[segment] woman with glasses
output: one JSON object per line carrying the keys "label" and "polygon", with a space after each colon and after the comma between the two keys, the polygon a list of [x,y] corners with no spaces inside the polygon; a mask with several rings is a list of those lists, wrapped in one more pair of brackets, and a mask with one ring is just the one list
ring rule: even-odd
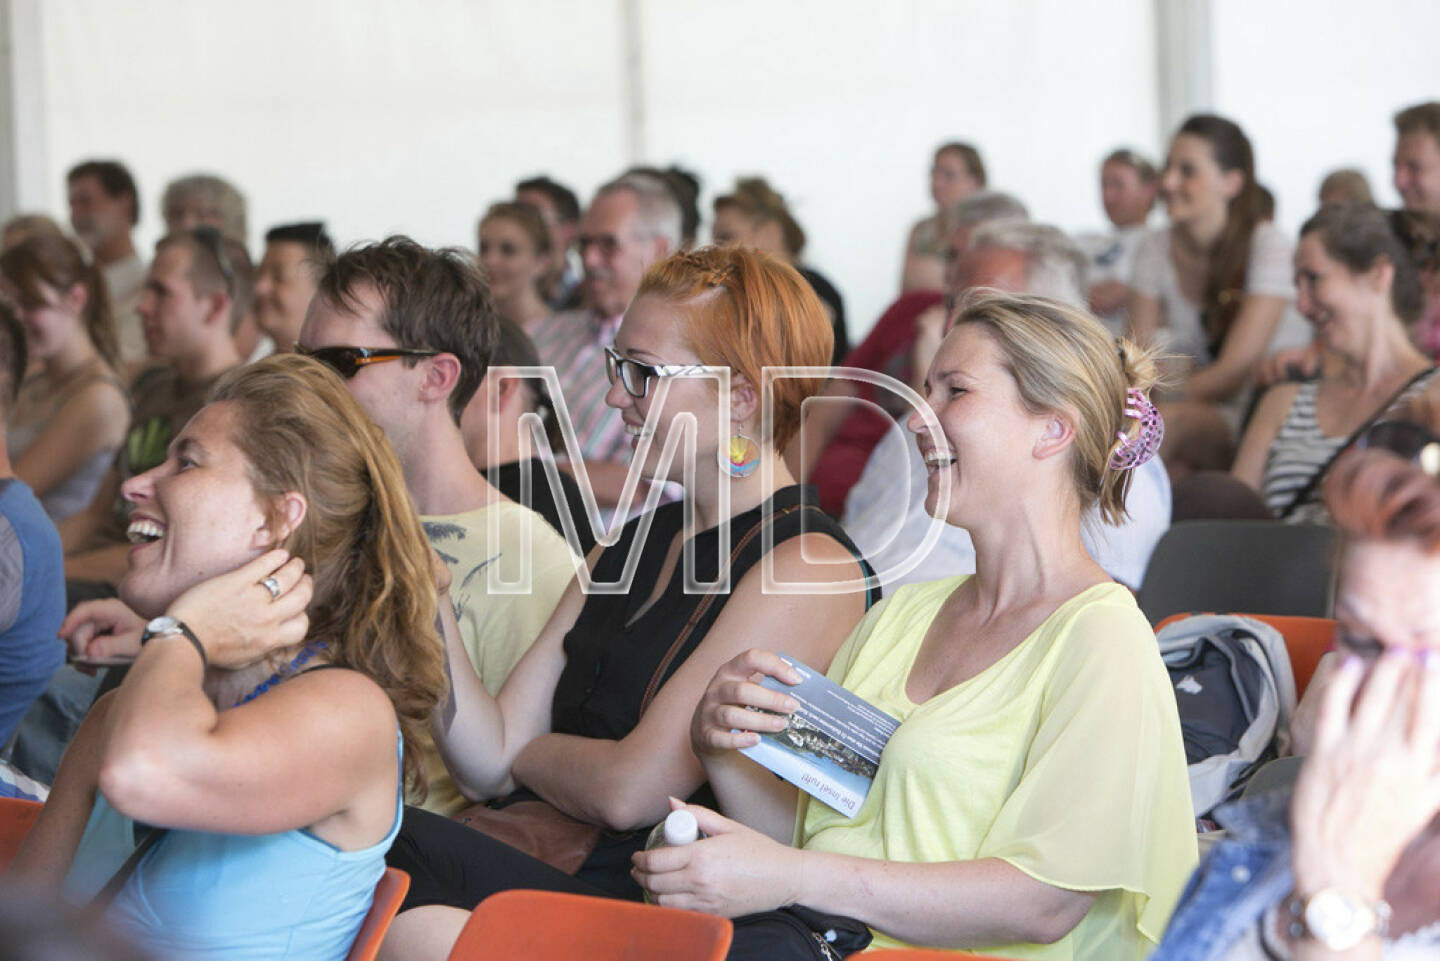
{"label": "woman with glasses", "polygon": [[1387,214],[1369,206],[1325,206],[1301,227],[1295,262],[1299,310],[1312,322],[1327,359],[1319,380],[1277,385],[1264,396],[1246,432],[1232,474],[1261,493],[1270,512],[1286,520],[1324,520],[1324,513],[1318,497],[1325,469],[1360,430],[1378,420],[1405,398],[1440,386],[1431,362],[1412,342],[1406,328],[1420,316],[1425,300],[1413,256],[1393,230]]}
{"label": "woman with glasses", "polygon": [[408,787],[424,790],[418,743],[445,688],[443,656],[435,630],[436,582],[432,556],[390,444],[336,377],[315,361],[284,353],[234,371],[219,382],[208,403],[171,442],[162,464],[125,481],[131,548],[118,599],[79,604],[62,629],[78,649],[129,644],[139,652],[119,689],[97,701],[66,753],[52,791],[11,870],[31,888],[55,889],[76,905],[88,905],[158,956],[179,959],[345,959],[370,906]]}
{"label": "woman with glasses", "polygon": [[[704,771],[690,748],[689,721],[708,680],[719,666],[755,644],[770,644],[821,670],[868,605],[862,577],[869,571],[837,524],[810,504],[778,454],[799,428],[802,401],[820,391],[819,378],[784,378],[773,381],[773,418],[762,420],[764,371],[776,367],[826,364],[832,337],[824,308],[793,268],[751,249],[709,247],[671,257],[649,268],[608,352],[611,386],[605,401],[621,413],[641,476],[684,484],[685,498],[628,522],[613,545],[591,551],[587,576],[597,589],[573,582],[545,630],[493,700],[456,669],[454,710],[437,728],[437,739],[458,784],[474,797],[538,800],[569,823],[598,826],[571,876],[456,822],[412,810],[389,861],[412,875],[411,895],[386,944],[396,958],[444,958],[471,908],[491,892],[513,887],[556,888],[639,898],[629,863],[649,827],[667,816],[668,796],[709,799]],[[449,641],[453,663],[464,666],[454,641]]]}
{"label": "woman with glasses", "polygon": [[1379,438],[1417,456],[1419,464],[1377,447],[1343,455],[1324,481],[1324,500],[1344,540],[1336,607],[1338,668],[1320,693],[1314,733],[1293,791],[1274,791],[1221,808],[1216,816],[1228,833],[1200,865],[1153,961],[1260,961],[1277,958],[1335,961],[1405,961],[1440,957],[1440,734],[1440,486],[1434,474],[1436,437],[1417,444],[1418,434],[1405,428]]}
{"label": "woman with glasses", "polygon": [[[924,380],[930,417],[912,414],[908,422],[928,469],[926,510],[940,521],[969,530],[975,542],[975,574],[902,586],[868,613],[835,656],[829,677],[896,721],[859,809],[845,814],[762,771],[739,752],[788,727],[798,704],[784,690],[802,679],[767,650],[750,650],[716,672],[692,720],[692,741],[726,814],[689,806],[706,837],[686,846],[637,853],[636,875],[658,904],[737,918],[729,961],[798,957],[828,930],[847,934],[824,957],[837,958],[874,939],[874,947],[924,946],[1040,961],[1141,961],[1158,940],[1197,854],[1176,699],[1149,627],[1129,590],[1111,580],[1082,546],[1081,519],[1092,508],[1112,523],[1124,514],[1131,471],[1153,456],[1162,426],[1146,395],[1155,375],[1152,356],[1112,337],[1091,315],[1050,299],[991,293],[963,303]],[[790,923],[769,922],[782,910]]]}
{"label": "woman with glasses", "polygon": [[73,243],[59,234],[35,233],[0,256],[0,293],[13,304],[25,327],[29,356],[40,368],[26,379],[8,424],[8,450],[16,474],[31,487],[53,520],[58,522],[82,510],[96,493],[131,420],[128,394],[116,374],[117,342],[102,272],[87,262]]}

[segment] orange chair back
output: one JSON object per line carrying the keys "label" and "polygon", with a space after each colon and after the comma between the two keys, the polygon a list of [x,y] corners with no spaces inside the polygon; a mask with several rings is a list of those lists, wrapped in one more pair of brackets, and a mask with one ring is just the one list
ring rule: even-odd
{"label": "orange chair back", "polygon": [[29,832],[42,807],[41,803],[33,801],[0,797],[0,872],[7,870],[25,837]]}
{"label": "orange chair back", "polygon": [[411,879],[407,872],[388,866],[376,887],[371,907],[365,918],[347,957],[347,961],[374,961],[387,931],[408,891]]}
{"label": "orange chair back", "polygon": [[1016,959],[967,952],[963,954],[947,950],[917,948],[893,948],[870,951],[855,957],[862,957],[867,961],[930,961],[954,961],[959,957],[975,957],[984,958],[988,961],[1016,961]]}
{"label": "orange chair back", "polygon": [[580,957],[597,961],[723,961],[734,933],[730,920],[711,915],[620,900],[539,891],[515,890],[495,894],[481,903],[471,915],[449,957],[449,961],[569,961]]}
{"label": "orange chair back", "polygon": [[[1294,679],[1297,699],[1303,696],[1322,656],[1329,650],[1336,628],[1336,621],[1332,618],[1252,614],[1246,613],[1240,615],[1266,623],[1273,627],[1284,637]],[[1176,614],[1166,618],[1156,625],[1156,632],[1171,623],[1192,615],[1188,614]]]}

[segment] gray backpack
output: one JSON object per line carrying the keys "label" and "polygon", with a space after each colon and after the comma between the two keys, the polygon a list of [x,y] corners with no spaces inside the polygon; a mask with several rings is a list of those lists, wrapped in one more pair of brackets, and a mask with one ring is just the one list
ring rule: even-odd
{"label": "gray backpack", "polygon": [[1284,639],[1272,625],[1239,615],[1195,615],[1175,622],[1160,630],[1157,639],[1173,685],[1180,716],[1195,815],[1201,818],[1222,802],[1237,796],[1255,770],[1288,746],[1290,721],[1296,702],[1295,684]]}

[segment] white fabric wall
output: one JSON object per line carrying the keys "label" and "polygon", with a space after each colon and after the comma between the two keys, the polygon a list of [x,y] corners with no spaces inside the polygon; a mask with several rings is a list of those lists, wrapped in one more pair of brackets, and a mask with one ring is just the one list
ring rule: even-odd
{"label": "white fabric wall", "polygon": [[[252,248],[267,224],[323,216],[342,243],[403,230],[428,243],[472,244],[475,216],[519,177],[544,170],[586,193],[629,162],[622,0],[427,0],[246,0],[242,2],[46,0],[40,7],[48,194],[23,197],[24,205],[64,216],[63,171],[84,156],[120,156],[136,171],[145,207],[140,238],[147,247],[158,234],[158,193],[171,176],[212,168],[232,178],[250,198]],[[705,206],[739,174],[764,173],[789,197],[812,239],[808,258],[841,286],[855,332],[863,333],[896,291],[904,231],[928,209],[929,151],[942,139],[971,139],[982,146],[996,186],[1020,193],[1036,214],[1073,228],[1100,223],[1094,165],[1118,142],[1155,150],[1155,77],[1151,0],[1037,0],[1000,4],[978,0],[902,0],[882,6],[863,0],[634,0],[638,14],[645,160],[693,166],[706,182]]]}
{"label": "white fabric wall", "polygon": [[1436,54],[1436,38],[1440,36],[1440,5],[1431,0],[1263,0],[1215,0],[1214,51],[1215,109],[1240,122],[1256,147],[1258,178],[1277,194],[1277,223],[1292,235],[1316,209],[1319,184],[1326,172],[1350,165],[1365,170],[1379,204],[1399,205],[1392,181],[1391,160],[1395,139],[1392,118],[1397,109],[1425,100],[1440,99],[1440,58]]}
{"label": "white fabric wall", "polygon": [[[238,183],[250,198],[252,247],[265,225],[322,216],[342,243],[403,230],[428,243],[472,244],[476,215],[522,176],[546,170],[585,194],[631,161],[680,162],[702,174],[705,207],[739,175],[763,173],[786,194],[811,237],[809,260],[841,286],[855,334],[865,331],[895,292],[907,224],[928,211],[927,173],[932,146],[945,139],[971,139],[982,147],[996,187],[1017,192],[1037,216],[1073,230],[1101,225],[1094,166],[1107,149],[1124,143],[1160,155],[1153,0],[900,0],[881,6],[865,0],[424,0],[235,0],[231,2],[46,0],[38,5],[43,139],[30,154],[49,170],[41,190],[23,183],[22,207],[64,215],[63,171],[83,156],[118,156],[133,166],[144,194],[143,246],[158,236],[158,193],[170,177],[196,169],[217,169]],[[1390,183],[1391,115],[1399,106],[1440,95],[1440,65],[1431,48],[1440,31],[1440,5],[1430,0],[1212,0],[1214,108],[1239,120],[1255,140],[1261,179],[1278,193],[1280,225],[1291,232],[1312,211],[1319,178],[1335,165],[1363,166],[1384,202],[1396,200]],[[637,12],[641,127],[632,132],[626,84],[625,4]]]}
{"label": "white fabric wall", "polygon": [[49,154],[53,167],[51,210],[64,213],[63,171],[82,156],[117,156],[132,166],[145,196],[142,236],[151,242],[159,234],[159,194],[170,177],[197,169],[218,170],[242,187],[250,202],[252,247],[266,226],[282,221],[324,217],[342,242],[403,230],[428,243],[472,244],[475,219],[483,205],[509,191],[515,178],[549,167],[587,187],[621,164],[619,32],[612,4],[541,0],[484,3],[432,2],[421,4],[356,0],[246,0],[238,2],[47,0],[42,7]]}
{"label": "white fabric wall", "polygon": [[711,193],[728,189],[736,176],[763,172],[788,199],[811,239],[806,258],[842,288],[852,331],[864,333],[898,291],[903,242],[910,223],[933,210],[927,178],[934,146],[950,139],[970,140],[981,148],[993,187],[1017,193],[1035,216],[1075,229],[1103,223],[1098,197],[1098,161],[1118,143],[1155,150],[1156,88],[1151,0],[993,2],[989,0],[910,0],[882,5],[865,2],[742,0],[653,0],[644,9],[651,153],[701,168]]}

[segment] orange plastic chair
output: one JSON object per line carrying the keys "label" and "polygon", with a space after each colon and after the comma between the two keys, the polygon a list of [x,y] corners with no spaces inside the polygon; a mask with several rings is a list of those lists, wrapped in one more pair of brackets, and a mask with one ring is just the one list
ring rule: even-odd
{"label": "orange plastic chair", "polygon": [[[1239,614],[1271,625],[1284,637],[1295,683],[1297,700],[1303,696],[1322,656],[1329,650],[1336,628],[1336,621],[1330,618],[1243,613]],[[1176,614],[1166,618],[1156,625],[1156,631],[1176,621],[1192,615]]]}
{"label": "orange plastic chair", "polygon": [[371,907],[365,918],[347,957],[347,961],[374,961],[387,931],[407,893],[411,882],[410,876],[403,870],[387,867],[376,887]]}
{"label": "orange plastic chair", "polygon": [[731,921],[717,916],[620,900],[541,891],[513,890],[495,894],[482,902],[472,913],[449,957],[449,961],[568,961],[580,957],[596,961],[723,961],[734,934]]}
{"label": "orange plastic chair", "polygon": [[954,951],[917,948],[893,948],[870,951],[855,957],[862,957],[867,961],[874,959],[878,961],[954,961],[959,957],[976,957],[991,961],[1016,961],[1016,959],[985,955],[959,954]]}
{"label": "orange plastic chair", "polygon": [[23,840],[30,830],[42,807],[41,802],[9,798],[0,798],[0,872],[7,870],[18,851]]}

